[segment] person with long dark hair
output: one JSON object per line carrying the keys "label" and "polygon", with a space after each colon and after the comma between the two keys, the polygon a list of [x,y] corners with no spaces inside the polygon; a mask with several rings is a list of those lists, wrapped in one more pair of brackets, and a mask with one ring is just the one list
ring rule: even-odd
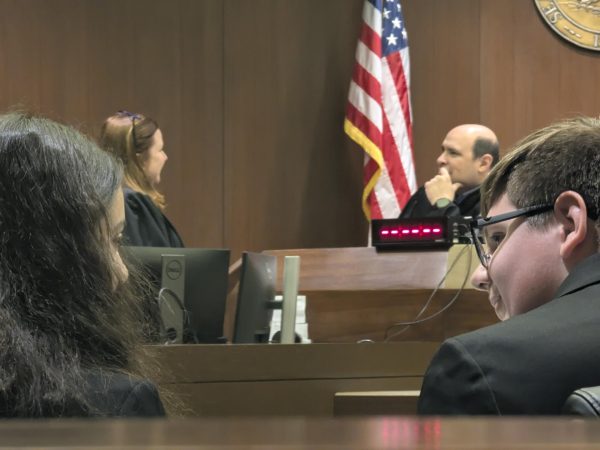
{"label": "person with long dark hair", "polygon": [[106,119],[101,129],[100,143],[103,148],[121,160],[125,169],[125,185],[124,190],[126,214],[126,225],[124,231],[124,240],[127,245],[140,246],[173,247],[183,247],[183,242],[175,228],[165,215],[166,202],[164,195],[159,192],[158,187],[161,180],[162,170],[168,158],[164,150],[163,134],[155,120],[141,114],[124,111],[120,111]]}
{"label": "person with long dark hair", "polygon": [[119,242],[124,224],[122,184],[123,172],[121,164],[92,141],[73,129],[46,119],[18,113],[0,115],[0,324],[0,417],[103,416],[164,416],[164,409],[155,386],[144,378],[148,373],[141,352],[143,312],[128,280],[128,271],[119,254]]}

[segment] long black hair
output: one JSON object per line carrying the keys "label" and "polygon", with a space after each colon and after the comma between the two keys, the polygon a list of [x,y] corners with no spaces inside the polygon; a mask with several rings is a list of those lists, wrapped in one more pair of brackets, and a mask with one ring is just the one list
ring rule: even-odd
{"label": "long black hair", "polygon": [[0,116],[0,416],[21,417],[54,416],[79,409],[81,414],[95,414],[86,399],[86,373],[99,371],[139,373],[141,367],[136,356],[140,341],[140,309],[127,283],[114,289],[114,262],[108,242],[108,208],[122,183],[123,171],[121,164],[76,130],[43,118],[16,113]]}

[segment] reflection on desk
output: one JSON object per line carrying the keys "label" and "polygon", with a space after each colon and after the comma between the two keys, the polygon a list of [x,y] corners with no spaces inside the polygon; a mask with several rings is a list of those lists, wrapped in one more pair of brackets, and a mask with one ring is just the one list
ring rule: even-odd
{"label": "reflection on desk", "polygon": [[574,449],[580,450],[597,449],[600,441],[600,422],[564,418],[545,419],[533,418],[422,419],[391,417],[339,419],[279,418],[218,419],[138,420],[100,420],[8,421],[0,422],[0,446],[12,448],[26,447],[35,448],[57,447],[62,449],[91,448],[196,449],[323,449],[379,449],[444,450],[485,449],[493,450],[530,449],[545,450]]}

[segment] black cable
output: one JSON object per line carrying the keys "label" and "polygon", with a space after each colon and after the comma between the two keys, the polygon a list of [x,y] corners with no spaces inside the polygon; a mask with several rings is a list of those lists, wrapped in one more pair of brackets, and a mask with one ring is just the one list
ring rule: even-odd
{"label": "black cable", "polygon": [[[463,290],[470,275],[470,269],[472,261],[472,252],[469,250],[469,254],[466,273],[462,283],[458,291],[446,305],[432,315],[419,319],[428,308],[435,295],[445,281],[448,275],[458,262],[465,251],[471,247],[469,245],[465,245],[465,247],[461,250],[443,276],[419,312],[412,321],[406,321],[394,323],[386,329],[384,336],[384,342],[387,342],[391,339],[405,332],[410,326],[422,323],[436,317],[444,312],[454,304]],[[401,326],[405,327],[394,334],[389,335],[390,331]]]}
{"label": "black cable", "polygon": [[176,293],[171,289],[167,287],[161,287],[158,293],[157,298],[159,309],[160,322],[161,332],[161,337],[167,338],[167,341],[163,343],[166,345],[173,343],[177,336],[169,336],[169,330],[167,330],[163,320],[162,314],[160,314],[161,304],[165,302],[164,293],[170,294],[172,298],[176,300],[177,305],[182,312],[183,320],[183,326],[182,335],[189,324],[189,317],[188,312],[185,307],[182,301]]}

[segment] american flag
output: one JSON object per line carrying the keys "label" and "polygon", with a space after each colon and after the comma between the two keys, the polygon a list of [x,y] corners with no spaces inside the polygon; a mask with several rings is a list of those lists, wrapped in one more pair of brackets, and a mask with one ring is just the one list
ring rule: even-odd
{"label": "american flag", "polygon": [[411,195],[417,189],[413,155],[412,120],[409,86],[410,70],[408,40],[399,0],[365,0],[362,16],[363,24],[356,51],[356,62],[350,89],[344,129],[347,134],[365,150],[363,208],[367,219],[394,218],[398,216]]}

